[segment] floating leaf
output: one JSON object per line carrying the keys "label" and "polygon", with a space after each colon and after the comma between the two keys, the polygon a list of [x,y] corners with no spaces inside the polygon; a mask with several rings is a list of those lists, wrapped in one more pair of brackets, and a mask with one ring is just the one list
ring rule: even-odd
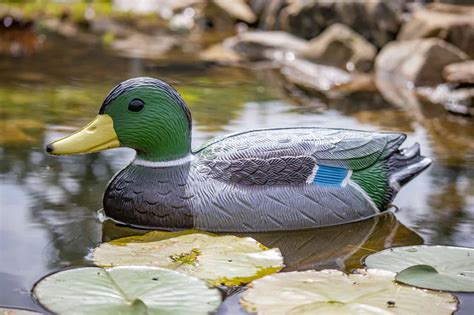
{"label": "floating leaf", "polygon": [[140,265],[161,267],[175,270],[207,280],[211,285],[239,285],[278,271],[283,267],[283,258],[278,248],[268,249],[250,237],[222,236],[217,236],[207,233],[202,233],[192,230],[179,232],[165,232],[153,231],[141,236],[127,237],[102,244],[93,251],[92,258],[95,264],[107,267],[121,265]]}
{"label": "floating leaf", "polygon": [[0,315],[33,315],[42,314],[38,312],[21,309],[9,308],[0,308]]}
{"label": "floating leaf", "polygon": [[275,274],[253,281],[241,299],[242,306],[249,312],[255,312],[260,315],[297,314],[450,314],[457,309],[457,300],[451,294],[427,291],[394,283],[394,273],[381,270],[370,269],[366,271],[361,270],[356,274],[348,274],[335,270],[292,272]]}
{"label": "floating leaf", "polygon": [[474,282],[473,278],[462,276],[445,274],[441,274],[434,268],[428,265],[414,265],[403,270],[397,274],[396,279],[399,282],[414,286],[428,289],[464,292],[474,292]]}
{"label": "floating leaf", "polygon": [[451,291],[474,292],[474,249],[470,248],[443,246],[412,246],[391,248],[368,256],[365,260],[367,267],[387,270],[398,273],[396,280],[409,285],[430,289],[439,290]]}
{"label": "floating leaf", "polygon": [[221,299],[220,293],[215,289],[210,289],[202,280],[170,270],[152,267],[118,267],[107,269],[92,267],[65,270],[51,275],[38,282],[33,289],[33,293],[40,303],[54,313],[63,314],[189,314],[190,310],[195,314],[207,314],[213,311],[219,306]]}

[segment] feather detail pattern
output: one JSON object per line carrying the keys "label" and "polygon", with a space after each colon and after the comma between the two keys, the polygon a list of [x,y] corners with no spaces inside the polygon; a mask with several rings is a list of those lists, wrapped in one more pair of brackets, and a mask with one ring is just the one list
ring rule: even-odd
{"label": "feather detail pattern", "polygon": [[[411,163],[424,160],[413,150],[405,152],[397,149],[406,136],[398,133],[377,133],[358,131],[308,128],[261,130],[234,135],[214,141],[194,153],[194,158],[187,163],[176,165],[169,163],[153,167],[132,163],[112,180],[104,196],[104,208],[107,215],[119,221],[139,226],[166,228],[194,228],[220,232],[248,232],[304,229],[359,221],[378,214],[394,196],[396,192],[391,188],[390,180],[404,183],[408,177],[404,168]],[[393,172],[398,176],[390,177]]]}
{"label": "feather detail pattern", "polygon": [[[313,128],[288,128],[286,129],[270,129],[247,132],[233,135],[213,141],[196,152],[202,162],[204,168],[209,176],[224,181],[228,181],[244,185],[283,185],[303,183],[310,179],[316,166],[323,166],[334,167],[333,170],[342,169],[354,171],[367,168],[379,160],[384,159],[396,150],[405,139],[405,135],[400,133],[379,133],[349,130]],[[329,171],[324,168],[320,171]]]}

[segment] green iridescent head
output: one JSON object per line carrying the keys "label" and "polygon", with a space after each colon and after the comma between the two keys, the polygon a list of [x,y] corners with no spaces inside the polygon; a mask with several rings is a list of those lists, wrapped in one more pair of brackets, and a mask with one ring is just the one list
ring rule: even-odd
{"label": "green iridescent head", "polygon": [[53,154],[73,154],[94,152],[119,146],[128,147],[136,150],[139,158],[151,161],[162,161],[182,158],[190,153],[191,131],[191,114],[185,103],[177,91],[165,82],[157,79],[145,77],[140,77],[127,80],[116,86],[108,95],[104,101],[96,119],[76,133],[47,145],[47,151]]}

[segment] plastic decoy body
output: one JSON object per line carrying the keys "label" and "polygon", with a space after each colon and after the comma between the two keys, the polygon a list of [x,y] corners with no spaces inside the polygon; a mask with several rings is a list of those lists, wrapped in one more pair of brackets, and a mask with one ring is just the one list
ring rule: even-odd
{"label": "plastic decoy body", "polygon": [[169,85],[157,79],[143,77],[124,81],[114,88],[105,99],[96,119],[76,133],[48,144],[46,151],[55,155],[89,153],[121,146],[135,149],[137,153],[133,161],[113,177],[104,193],[103,202],[105,214],[116,221],[136,226],[170,229],[181,228],[194,228],[212,231],[265,231],[302,229],[333,225],[362,220],[385,211],[401,187],[430,165],[431,161],[420,155],[418,143],[407,149],[398,149],[407,136],[394,132],[372,132],[338,129],[308,128],[283,128],[247,131],[212,140],[195,151],[191,151],[191,114],[178,92]]}

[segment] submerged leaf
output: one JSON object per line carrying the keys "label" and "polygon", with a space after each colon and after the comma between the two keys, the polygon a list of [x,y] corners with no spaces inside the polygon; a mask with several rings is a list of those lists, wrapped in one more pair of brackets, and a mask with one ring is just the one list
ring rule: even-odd
{"label": "submerged leaf", "polygon": [[437,290],[469,292],[474,292],[474,249],[470,248],[443,246],[425,246],[419,246],[399,247],[385,250],[368,256],[365,260],[367,267],[387,270],[398,273],[396,280],[406,284],[418,287]]}
{"label": "submerged leaf", "polygon": [[250,287],[242,296],[241,303],[248,312],[255,312],[260,315],[271,314],[372,314],[450,314],[457,309],[457,300],[451,294],[432,292],[396,284],[394,280],[395,273],[373,269],[348,275],[336,270],[311,271],[282,273],[268,276],[254,281],[249,285]]}
{"label": "submerged leaf", "polygon": [[250,282],[255,279],[278,271],[283,268],[283,258],[278,248],[268,249],[250,237],[222,236],[217,236],[207,233],[192,231],[166,232],[153,231],[141,236],[127,237],[102,244],[93,251],[92,258],[95,264],[107,267],[121,265],[133,265],[156,266],[176,270],[206,280],[211,284],[237,285]]}
{"label": "submerged leaf", "polygon": [[221,296],[218,290],[209,288],[202,280],[173,271],[165,269],[152,267],[118,267],[107,269],[92,267],[65,270],[51,275],[38,282],[33,289],[33,293],[40,303],[54,313],[63,314],[189,314],[190,309],[195,314],[207,314],[215,310],[220,304]]}

